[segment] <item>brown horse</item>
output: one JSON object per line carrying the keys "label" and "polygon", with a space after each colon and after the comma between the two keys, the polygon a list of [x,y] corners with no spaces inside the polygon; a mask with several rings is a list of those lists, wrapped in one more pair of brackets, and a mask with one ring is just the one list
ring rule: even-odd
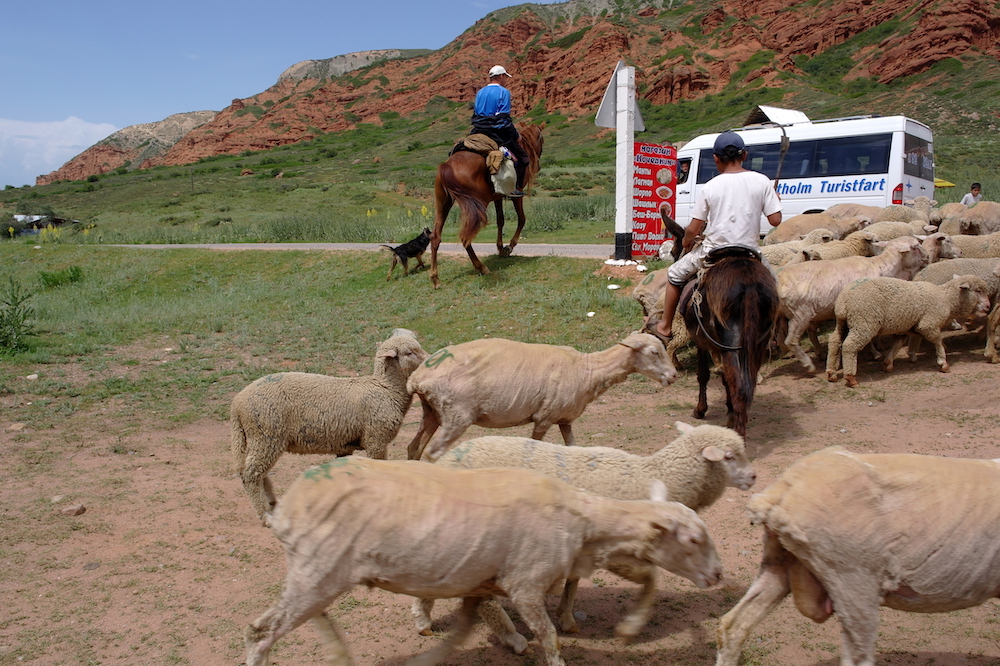
{"label": "brown horse", "polygon": [[754,251],[740,246],[725,246],[710,253],[707,265],[711,264],[699,281],[690,281],[684,289],[677,307],[697,348],[699,392],[698,402],[693,415],[701,420],[708,410],[706,389],[714,357],[721,367],[723,384],[726,390],[728,415],[727,426],[745,437],[749,410],[753,400],[759,370],[768,352],[779,304],[776,280],[769,268],[753,255]]}
{"label": "brown horse", "polygon": [[[487,208],[489,202],[494,201],[497,221],[497,247],[499,255],[503,257],[509,256],[516,245],[525,224],[525,218],[522,198],[514,198],[513,202],[518,218],[518,226],[507,247],[503,245],[504,216],[503,211],[503,196],[495,192],[487,170],[485,157],[475,152],[461,151],[455,153],[438,167],[435,183],[435,223],[431,238],[431,279],[435,289],[440,287],[437,263],[437,254],[441,239],[442,229],[453,204],[457,203],[461,213],[459,238],[475,268],[482,274],[488,274],[489,270],[478,258],[472,246],[472,242],[480,230],[488,223]],[[538,172],[543,143],[542,130],[544,125],[521,123],[518,127],[521,145],[528,154],[530,162],[525,175],[524,190],[530,188]]]}

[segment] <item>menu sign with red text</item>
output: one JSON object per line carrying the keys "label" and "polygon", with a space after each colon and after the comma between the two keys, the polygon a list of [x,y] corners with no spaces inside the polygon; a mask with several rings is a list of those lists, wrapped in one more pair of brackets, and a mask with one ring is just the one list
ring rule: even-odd
{"label": "menu sign with red text", "polygon": [[632,215],[632,256],[655,256],[664,241],[661,213],[673,218],[674,214],[677,161],[675,147],[641,142],[634,142],[633,206]]}

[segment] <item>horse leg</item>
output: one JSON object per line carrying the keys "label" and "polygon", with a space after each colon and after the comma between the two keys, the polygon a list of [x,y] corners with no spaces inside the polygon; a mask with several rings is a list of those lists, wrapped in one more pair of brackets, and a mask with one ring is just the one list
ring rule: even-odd
{"label": "horse leg", "polygon": [[477,256],[471,243],[471,241],[465,248],[471,262],[481,275],[485,275],[490,274],[489,269],[481,262]]}
{"label": "horse leg", "polygon": [[510,256],[518,242],[521,234],[526,222],[526,218],[524,212],[524,207],[523,198],[517,198],[513,200],[514,207],[517,214],[518,222],[516,230],[512,237],[509,245],[501,251],[500,256]]}
{"label": "horse leg", "polygon": [[505,221],[503,209],[503,198],[498,198],[493,200],[496,214],[497,238],[497,247],[498,255],[502,257],[510,255],[508,250],[506,253],[503,245],[503,230]]}
{"label": "horse leg", "polygon": [[711,364],[711,354],[707,351],[699,348],[697,353],[698,369],[697,374],[699,386],[699,390],[698,401],[692,416],[698,419],[704,419],[707,411],[707,384],[710,378]]}
{"label": "horse leg", "polygon": [[431,263],[430,276],[435,289],[440,288],[440,281],[438,275],[437,253],[440,244],[443,227],[454,202],[453,198],[448,193],[440,182],[440,175],[435,183],[435,222],[430,241],[431,253]]}

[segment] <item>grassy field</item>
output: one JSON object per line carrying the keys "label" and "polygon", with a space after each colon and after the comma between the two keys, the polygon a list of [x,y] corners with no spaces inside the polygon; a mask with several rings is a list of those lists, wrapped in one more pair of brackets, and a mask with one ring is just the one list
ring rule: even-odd
{"label": "grassy field", "polygon": [[[31,395],[13,406],[8,418],[44,429],[77,415],[98,413],[110,403],[123,416],[141,414],[156,421],[181,424],[209,415],[227,418],[229,396],[257,377],[283,369],[269,359],[280,358],[298,371],[357,374],[370,373],[374,346],[398,326],[416,330],[427,350],[483,336],[509,337],[525,341],[569,344],[589,352],[609,346],[632,330],[641,314],[638,304],[607,289],[608,279],[594,275],[594,260],[486,256],[491,275],[478,276],[464,257],[442,257],[442,289],[433,291],[425,270],[386,283],[386,252],[316,252],[294,251],[224,252],[194,249],[144,250],[69,244],[30,245],[18,242],[0,245],[0,301],[9,300],[12,285],[30,296],[26,304],[33,311],[23,324],[34,331],[24,349],[0,357],[0,396]],[[170,349],[169,362],[136,374],[106,372],[115,362],[115,350],[131,348]],[[86,370],[86,377],[67,377],[63,365],[80,362]],[[33,373],[39,378],[27,385],[23,378]]]}

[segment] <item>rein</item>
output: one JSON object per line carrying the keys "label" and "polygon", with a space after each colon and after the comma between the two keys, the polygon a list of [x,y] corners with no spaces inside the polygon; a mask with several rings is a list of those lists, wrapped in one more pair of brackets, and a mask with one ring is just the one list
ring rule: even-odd
{"label": "rein", "polygon": [[698,323],[699,329],[706,338],[715,346],[721,350],[726,351],[737,351],[743,348],[743,346],[729,346],[715,340],[707,330],[704,325],[704,318],[701,311],[701,305],[703,298],[700,288],[695,288],[692,293],[691,302],[695,309],[696,316]]}
{"label": "rein", "polygon": [[[704,299],[701,289],[703,278],[711,267],[711,265],[702,268],[698,276],[698,285],[693,289],[691,297],[691,303],[694,307],[699,329],[705,338],[711,342],[716,347],[722,351],[738,351],[744,348],[742,344],[738,346],[732,346],[726,345],[716,340],[708,331],[705,326],[705,319],[702,313],[701,306]],[[763,335],[755,342],[760,343],[771,334],[769,331],[766,335]]]}

